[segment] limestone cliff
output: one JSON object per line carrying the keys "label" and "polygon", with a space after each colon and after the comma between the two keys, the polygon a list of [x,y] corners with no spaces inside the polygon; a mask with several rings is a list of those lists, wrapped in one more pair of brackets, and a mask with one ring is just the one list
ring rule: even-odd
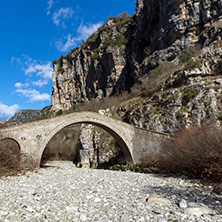
{"label": "limestone cliff", "polygon": [[[221,44],[218,42],[206,48],[200,52],[200,55],[187,61],[185,64],[176,66],[167,71],[162,71],[160,75],[153,83],[158,89],[150,96],[146,97],[138,97],[131,100],[126,103],[116,107],[117,116],[121,116],[122,120],[142,128],[167,133],[172,132],[182,127],[200,123],[207,120],[217,120],[219,125],[222,120],[222,64],[221,60],[222,56],[222,51]],[[163,68],[169,66],[168,64],[162,64]],[[158,67],[155,71],[157,72],[160,68]],[[147,83],[145,83],[147,88]]]}
{"label": "limestone cliff", "polygon": [[75,49],[65,56],[54,62],[53,79],[52,106],[52,111],[67,110],[75,103],[88,101],[92,98],[102,99],[104,95],[107,97],[126,87],[127,83],[126,56],[125,52],[127,39],[126,38],[127,28],[129,25],[130,18],[126,17],[120,19],[124,24],[117,28],[116,24],[112,18],[108,19],[108,22],[89,38],[86,43]]}
{"label": "limestone cliff", "polygon": [[[124,121],[142,128],[169,133],[179,128],[193,124],[198,124],[207,119],[215,119],[220,124],[222,120],[222,41],[222,0],[141,0],[136,1],[136,13],[129,17],[125,13],[117,17],[108,18],[107,22],[83,44],[58,60],[54,61],[52,103],[52,111],[67,110],[77,103],[84,102],[94,99],[99,100],[117,94],[122,91],[139,91],[135,97],[113,108],[112,113],[108,111],[104,114],[111,115],[115,118],[120,118]],[[82,128],[80,138],[82,145],[80,156],[82,165],[96,165],[104,161],[98,161],[97,152],[101,152],[101,157],[105,156],[110,144],[101,146],[102,142],[97,130],[89,126],[85,126],[87,132]],[[116,149],[114,153],[106,158],[105,162],[119,155]],[[110,141],[107,136],[106,142]]]}
{"label": "limestone cliff", "polygon": [[83,44],[79,47],[73,50],[65,56],[54,62],[52,102],[52,111],[68,110],[73,104],[90,100],[93,98],[101,99],[103,96],[107,97],[123,90],[129,90],[134,83],[139,82],[141,77],[148,75],[150,71],[166,61],[172,61],[178,64],[181,53],[194,45],[199,44],[202,49],[221,37],[221,27],[222,1],[206,0],[187,0],[183,1],[168,0],[164,1],[158,0],[138,0],[136,4],[136,13],[129,17],[125,14],[118,17],[108,18],[107,22]]}

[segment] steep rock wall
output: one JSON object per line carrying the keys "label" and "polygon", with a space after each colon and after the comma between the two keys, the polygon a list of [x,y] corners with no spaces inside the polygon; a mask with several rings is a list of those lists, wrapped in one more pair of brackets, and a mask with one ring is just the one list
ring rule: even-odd
{"label": "steep rock wall", "polygon": [[[115,108],[117,118],[139,127],[161,132],[170,133],[182,127],[200,123],[206,119],[214,119],[220,123],[222,119],[222,66],[221,62],[222,54],[221,48],[222,44],[222,0],[217,1],[211,0],[165,0],[138,0],[136,4],[136,12],[132,17],[127,17],[109,18],[106,23],[83,44],[58,60],[54,62],[52,103],[52,111],[66,110],[76,103],[89,101],[94,98],[98,100],[118,93],[123,90],[129,90],[134,83],[143,82],[141,87],[153,85],[156,90],[150,90],[148,95],[127,102]],[[93,129],[89,127],[89,132],[81,131],[82,145],[82,165],[89,165],[90,161],[95,165],[99,162],[94,160],[99,149],[105,156],[109,145],[102,146],[101,137],[96,138],[96,144],[93,136],[99,134],[97,128],[93,133]],[[175,68],[167,67],[169,63],[174,64]],[[109,156],[104,162],[108,162],[113,157]],[[85,135],[91,134],[90,139]],[[184,59],[189,53],[189,58]],[[89,144],[84,147],[84,143]]]}
{"label": "steep rock wall", "polygon": [[178,64],[180,54],[195,44],[200,44],[201,48],[207,46],[221,36],[221,28],[222,1],[206,0],[188,0],[182,1],[168,0],[164,1],[160,0],[137,0],[136,13],[130,17],[124,16],[109,18],[107,22],[83,44],[79,47],[73,50],[65,56],[54,62],[52,102],[52,111],[68,110],[75,103],[88,101],[94,98],[100,99],[118,93],[122,90],[129,90],[132,85],[140,80],[140,77],[149,74],[149,71],[167,61],[173,61]]}
{"label": "steep rock wall", "polygon": [[119,27],[118,30],[111,18],[108,22],[83,45],[75,49],[65,56],[54,62],[53,79],[52,106],[52,111],[65,110],[70,108],[73,104],[90,100],[92,98],[100,99],[111,95],[124,88],[128,84],[126,79],[127,73],[126,68],[125,43],[126,39],[124,35],[127,29],[128,23],[125,23],[125,26]]}

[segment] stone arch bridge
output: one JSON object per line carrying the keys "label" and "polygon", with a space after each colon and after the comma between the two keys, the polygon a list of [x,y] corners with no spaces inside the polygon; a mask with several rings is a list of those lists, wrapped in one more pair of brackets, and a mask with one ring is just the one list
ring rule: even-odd
{"label": "stone arch bridge", "polygon": [[80,112],[60,116],[53,118],[31,122],[26,124],[4,128],[0,130],[0,140],[11,139],[17,142],[20,148],[21,156],[32,159],[32,166],[39,167],[43,152],[49,142],[55,134],[65,127],[75,124],[82,123],[89,123],[100,127],[110,133],[115,139],[122,149],[127,163],[136,165],[143,164],[152,156],[152,158],[158,155],[161,142],[166,138],[166,135],[137,128],[121,121],[92,112]]}

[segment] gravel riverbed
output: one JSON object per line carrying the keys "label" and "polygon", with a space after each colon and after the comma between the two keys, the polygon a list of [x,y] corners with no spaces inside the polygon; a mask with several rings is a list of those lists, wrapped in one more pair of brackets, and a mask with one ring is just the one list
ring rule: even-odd
{"label": "gravel riverbed", "polygon": [[222,196],[212,192],[212,186],[203,186],[196,180],[191,180],[169,177],[162,177],[158,175],[103,170],[85,169],[76,168],[73,163],[65,162],[52,162],[47,164],[51,166],[42,168],[35,172],[28,172],[24,175],[0,178],[0,221],[27,221],[31,222],[38,221],[99,221],[104,222],[121,221],[125,222],[134,221],[163,222],[170,221],[174,222],[183,221],[215,221],[222,222]]}

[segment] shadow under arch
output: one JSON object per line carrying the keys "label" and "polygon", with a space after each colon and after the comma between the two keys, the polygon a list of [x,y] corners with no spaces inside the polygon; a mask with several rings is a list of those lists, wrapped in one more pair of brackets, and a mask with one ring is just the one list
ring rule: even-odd
{"label": "shadow under arch", "polygon": [[15,138],[10,136],[6,136],[8,137],[1,138],[0,141],[0,149],[2,148],[6,148],[10,150],[12,153],[12,154],[16,155],[19,160],[20,160],[21,156],[21,153],[22,147],[18,140],[18,139]]}
{"label": "shadow under arch", "polygon": [[5,140],[12,140],[13,141],[18,145],[20,152],[24,149],[23,148],[22,144],[20,140],[12,136],[5,136],[7,137],[0,138],[0,143],[4,141]]}
{"label": "shadow under arch", "polygon": [[[100,119],[92,120],[87,120],[87,117],[82,117],[82,119],[80,119],[76,120],[75,118],[63,122],[52,130],[52,131],[46,138],[43,142],[41,147],[40,149],[41,157],[40,155],[39,166],[40,166],[41,159],[44,151],[46,147],[49,142],[53,137],[56,134],[61,130],[66,127],[77,124],[85,123],[86,124],[91,124],[99,127],[103,129],[112,135],[114,139],[115,139],[117,143],[121,148],[123,152],[124,156],[125,159],[128,164],[132,164],[133,163],[132,150],[130,152],[130,144],[128,140],[127,142],[126,135],[118,129],[119,128],[112,124],[106,124],[106,122],[105,121],[101,121],[101,117],[104,118],[102,117],[104,116],[100,116]],[[96,116],[99,114],[95,114]]]}

